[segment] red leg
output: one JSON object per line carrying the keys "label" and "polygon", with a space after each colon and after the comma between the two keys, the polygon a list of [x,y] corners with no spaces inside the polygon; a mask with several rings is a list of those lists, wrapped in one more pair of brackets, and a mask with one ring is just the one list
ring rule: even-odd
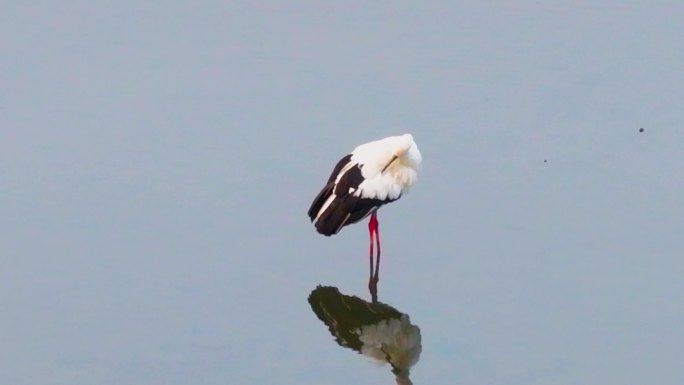
{"label": "red leg", "polygon": [[[370,261],[369,284],[368,283],[369,289],[373,302],[377,302],[377,288],[379,269],[379,263],[380,247],[378,235],[378,224],[376,212],[372,212],[369,224],[370,246]],[[375,235],[375,239],[377,244],[378,250],[377,262],[375,267],[375,271],[373,271],[373,261],[374,257],[373,252],[373,235]]]}
{"label": "red leg", "polygon": [[380,244],[379,229],[379,225],[376,217],[375,230],[375,238],[377,245],[377,254],[375,267],[375,271],[374,280],[376,284],[379,282],[380,256],[381,254]]}
{"label": "red leg", "polygon": [[374,241],[373,237],[374,231],[374,227],[372,226],[372,222],[369,222],[369,231],[370,245],[369,262],[370,266],[369,277],[369,289],[371,289],[371,279],[373,275],[374,271],[374,252],[373,254],[374,246]]}

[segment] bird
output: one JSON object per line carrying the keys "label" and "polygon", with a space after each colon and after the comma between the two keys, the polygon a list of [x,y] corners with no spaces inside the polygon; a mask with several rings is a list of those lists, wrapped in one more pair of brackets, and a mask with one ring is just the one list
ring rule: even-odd
{"label": "bird", "polygon": [[[368,227],[370,240],[370,266],[369,289],[374,300],[377,298],[377,283],[379,279],[380,243],[378,228],[377,211],[381,206],[395,201],[402,197],[417,180],[418,173],[422,164],[422,156],[411,134],[404,134],[385,138],[359,145],[337,163],[325,185],[314,199],[307,213],[318,233],[328,236],[336,234],[344,227],[358,222],[370,216]],[[377,249],[376,266],[373,270],[374,260],[374,238]]]}

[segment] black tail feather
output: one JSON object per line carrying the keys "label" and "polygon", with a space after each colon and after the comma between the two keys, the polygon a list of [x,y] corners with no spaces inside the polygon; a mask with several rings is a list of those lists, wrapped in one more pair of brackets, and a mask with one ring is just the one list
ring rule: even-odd
{"label": "black tail feather", "polygon": [[314,199],[308,211],[308,215],[312,221],[314,221],[320,210],[327,199],[329,198],[333,191],[334,185],[333,183],[329,183],[324,187]]}
{"label": "black tail feather", "polygon": [[316,230],[323,235],[330,236],[337,233],[348,221],[350,217],[349,212],[343,203],[345,197],[334,199],[326,209],[319,217],[315,224]]}
{"label": "black tail feather", "polygon": [[328,236],[335,234],[344,226],[361,221],[384,204],[390,202],[390,200],[385,200],[362,198],[351,195],[345,195],[340,197],[336,197],[326,209],[319,217],[315,224],[317,231],[322,234]]}

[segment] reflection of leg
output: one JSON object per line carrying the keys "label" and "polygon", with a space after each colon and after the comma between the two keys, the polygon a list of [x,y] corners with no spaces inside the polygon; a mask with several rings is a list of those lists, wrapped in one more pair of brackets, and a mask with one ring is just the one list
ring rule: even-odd
{"label": "reflection of leg", "polygon": [[371,276],[371,278],[369,278],[369,283],[368,285],[370,294],[371,294],[372,303],[376,303],[377,301],[377,282],[374,281]]}
{"label": "reflection of leg", "polygon": [[373,265],[373,261],[374,257],[373,253],[374,239],[373,241],[374,234],[378,247],[378,252],[380,251],[379,248],[378,231],[377,233],[378,225],[377,216],[375,212],[373,212],[370,219],[369,224],[370,248],[370,264],[369,281],[368,285],[371,296],[373,302],[377,302],[377,286],[378,278],[379,258],[377,261],[374,272]]}

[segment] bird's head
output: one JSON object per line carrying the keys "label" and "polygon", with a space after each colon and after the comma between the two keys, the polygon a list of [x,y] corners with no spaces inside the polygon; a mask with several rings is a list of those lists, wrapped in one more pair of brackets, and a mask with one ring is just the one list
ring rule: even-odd
{"label": "bird's head", "polygon": [[393,147],[392,156],[398,158],[404,156],[409,150],[414,143],[413,138],[411,134],[405,134],[397,137]]}
{"label": "bird's head", "polygon": [[401,164],[411,165],[413,168],[418,169],[422,162],[422,157],[415,142],[411,134],[403,134],[405,135],[398,136],[392,153],[393,159],[400,159]]}

